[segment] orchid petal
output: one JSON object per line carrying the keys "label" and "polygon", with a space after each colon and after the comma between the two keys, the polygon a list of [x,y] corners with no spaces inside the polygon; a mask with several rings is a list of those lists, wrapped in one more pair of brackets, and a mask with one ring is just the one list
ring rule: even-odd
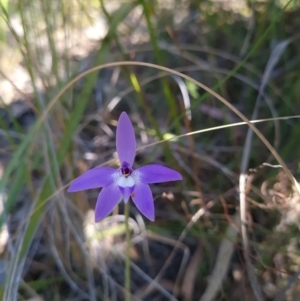
{"label": "orchid petal", "polygon": [[158,183],[172,181],[182,180],[182,177],[180,173],[174,170],[161,165],[155,164],[150,164],[137,169],[133,172],[133,176],[137,176],[139,180],[144,181],[142,182],[150,184],[153,183]]}
{"label": "orchid petal", "polygon": [[118,203],[122,196],[121,192],[118,186],[114,183],[110,185],[103,188],[100,193],[97,200],[95,211],[95,222],[99,222],[100,221],[108,215],[114,208]]}
{"label": "orchid petal", "polygon": [[80,191],[88,189],[103,187],[107,186],[113,183],[114,179],[114,174],[118,172],[115,169],[107,167],[97,167],[99,168],[94,168],[86,172],[74,180],[71,184],[68,189],[68,192],[73,192]]}
{"label": "orchid petal", "polygon": [[139,181],[135,186],[135,188],[132,195],[132,199],[138,209],[143,215],[149,219],[149,220],[154,221],[154,202],[151,190],[148,184],[146,184],[141,181]]}
{"label": "orchid petal", "polygon": [[116,146],[119,159],[121,164],[126,161],[130,166],[132,166],[134,161],[136,149],[136,143],[134,130],[131,122],[128,116],[124,111],[120,116],[117,127],[116,136]]}
{"label": "orchid petal", "polygon": [[123,187],[119,186],[121,193],[122,193],[124,202],[127,203],[134,189],[134,186],[130,187]]}

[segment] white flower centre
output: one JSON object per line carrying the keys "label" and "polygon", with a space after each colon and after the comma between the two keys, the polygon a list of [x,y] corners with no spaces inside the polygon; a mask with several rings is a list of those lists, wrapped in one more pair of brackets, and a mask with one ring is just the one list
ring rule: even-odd
{"label": "white flower centre", "polygon": [[132,175],[134,178],[136,182],[140,180],[141,175],[140,171],[136,170],[135,169],[132,173]]}
{"label": "white flower centre", "polygon": [[119,186],[124,188],[125,187],[131,187],[135,185],[135,180],[132,176],[124,177],[126,176],[122,176],[118,179],[117,183]]}

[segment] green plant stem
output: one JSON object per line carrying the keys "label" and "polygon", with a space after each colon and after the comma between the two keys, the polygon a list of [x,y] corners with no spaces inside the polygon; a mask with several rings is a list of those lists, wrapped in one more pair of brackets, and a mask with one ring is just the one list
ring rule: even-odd
{"label": "green plant stem", "polygon": [[[157,39],[153,24],[152,25],[151,19],[150,6],[152,5],[149,1],[143,0],[139,0],[139,2],[143,8],[144,16],[147,24],[148,32],[149,30],[150,39],[153,49],[154,55],[156,59],[156,61],[159,65],[163,65],[163,57],[162,59],[160,48],[159,48]],[[163,91],[166,97],[167,102],[170,109],[171,116],[174,121],[174,126],[177,134],[181,133],[180,132],[180,128],[179,123],[177,118],[178,114],[177,108],[172,94],[166,78],[164,76],[162,79],[162,83]]]}
{"label": "green plant stem", "polygon": [[130,271],[130,255],[131,239],[130,235],[129,218],[129,213],[130,209],[129,200],[125,205],[125,221],[126,241],[126,248],[125,267],[125,301],[130,301],[131,299],[130,286],[131,282]]}
{"label": "green plant stem", "polygon": [[[145,111],[147,117],[151,123],[157,134],[160,140],[164,139],[163,135],[160,130],[157,120],[154,117],[150,107],[149,107],[145,101],[139,79],[133,71],[132,66],[125,66],[124,68],[120,68],[124,76],[129,82],[132,86],[136,94],[138,102],[142,107]],[[121,43],[118,36],[117,31],[111,31],[110,37],[115,41],[122,55],[124,60],[126,61],[130,60],[130,56],[125,52]],[[171,165],[174,164],[174,160],[172,163],[172,154],[168,144],[164,144],[164,150],[167,163]],[[100,0],[103,12],[107,19],[111,28],[113,25],[113,18],[106,9],[104,4],[104,0]],[[155,39],[154,31],[152,29],[153,35]],[[157,52],[159,56],[158,50],[159,52],[158,46],[157,46]]]}

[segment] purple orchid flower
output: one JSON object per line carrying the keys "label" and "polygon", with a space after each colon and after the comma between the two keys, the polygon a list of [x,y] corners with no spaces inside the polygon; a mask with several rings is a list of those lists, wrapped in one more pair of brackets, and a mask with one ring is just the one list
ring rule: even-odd
{"label": "purple orchid flower", "polygon": [[154,221],[154,202],[151,190],[148,184],[166,182],[171,181],[182,180],[181,173],[161,165],[153,164],[147,165],[134,170],[132,167],[134,161],[136,149],[136,143],[134,131],[132,124],[127,114],[124,111],[120,116],[117,127],[116,138],[116,146],[119,159],[121,165],[119,169],[115,169],[107,167],[99,167],[91,169],[73,181],[69,187],[68,192],[74,192],[89,189],[103,187],[98,197],[95,210],[95,221],[99,222],[109,214],[123,197],[125,203],[129,201],[130,196],[141,213],[150,220]]}

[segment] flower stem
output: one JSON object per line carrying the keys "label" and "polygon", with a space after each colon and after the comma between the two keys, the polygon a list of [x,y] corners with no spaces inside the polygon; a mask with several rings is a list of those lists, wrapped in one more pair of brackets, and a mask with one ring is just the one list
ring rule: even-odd
{"label": "flower stem", "polygon": [[129,301],[131,300],[130,283],[131,285],[130,268],[130,257],[131,239],[130,235],[129,218],[129,210],[130,212],[129,200],[125,205],[125,220],[126,240],[126,248],[125,267],[125,301]]}

